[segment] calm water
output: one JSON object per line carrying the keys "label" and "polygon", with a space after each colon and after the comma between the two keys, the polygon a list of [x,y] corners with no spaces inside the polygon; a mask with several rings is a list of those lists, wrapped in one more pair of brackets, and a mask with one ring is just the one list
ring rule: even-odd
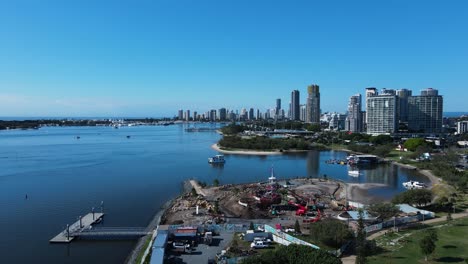
{"label": "calm water", "polygon": [[[238,183],[265,180],[269,175],[270,166],[274,166],[277,177],[285,178],[322,175],[347,181],[386,183],[388,187],[377,189],[373,194],[388,198],[402,190],[401,183],[409,179],[426,180],[413,172],[386,165],[364,170],[362,176],[356,179],[348,176],[346,166],[328,165],[324,162],[331,158],[343,158],[347,155],[342,152],[310,152],[306,154],[274,156],[265,157],[228,155],[226,165],[222,167],[210,167],[206,158],[217,153],[209,147],[220,138],[216,133],[210,132],[191,133],[183,131],[188,125],[176,125],[164,127],[126,127],[114,129],[108,127],[48,128],[33,130],[0,131],[0,263],[122,263],[134,245],[134,241],[105,242],[101,241],[79,241],[66,245],[49,244],[48,240],[64,229],[67,223],[73,223],[78,216],[90,212],[92,207],[99,207],[104,200],[105,226],[146,226],[163,203],[179,194],[183,180],[193,178],[210,183],[217,177],[221,183]],[[203,126],[217,126],[207,124]]]}

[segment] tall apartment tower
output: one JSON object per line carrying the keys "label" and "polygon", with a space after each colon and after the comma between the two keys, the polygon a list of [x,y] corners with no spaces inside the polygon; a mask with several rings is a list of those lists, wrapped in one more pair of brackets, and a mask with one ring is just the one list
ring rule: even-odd
{"label": "tall apartment tower", "polygon": [[193,114],[193,120],[196,121],[198,120],[197,113],[198,115],[197,111],[194,111]]}
{"label": "tall apartment tower", "polygon": [[403,123],[407,123],[408,121],[408,99],[411,95],[412,97],[412,91],[407,89],[401,89],[397,91],[398,101],[398,112],[399,110],[398,117],[399,121]]}
{"label": "tall apartment tower", "polygon": [[252,108],[250,108],[248,114],[248,119],[250,120],[254,120],[254,109]]}
{"label": "tall apartment tower", "polygon": [[186,110],[185,119],[186,121],[190,121],[190,110]]}
{"label": "tall apartment tower", "polygon": [[361,94],[357,94],[352,96],[351,96],[349,101],[348,108],[348,114],[345,121],[345,130],[348,131],[355,133],[357,132],[361,132],[363,127],[362,116],[362,101]]}
{"label": "tall apartment tower", "polygon": [[290,108],[291,114],[290,119],[299,121],[300,119],[300,94],[298,90],[293,90],[291,94],[291,110]]}
{"label": "tall apartment tower", "polygon": [[442,126],[443,118],[442,120],[443,106],[443,97],[440,95],[438,95],[438,90],[430,88],[421,91],[421,96],[412,96],[408,97],[408,128],[411,132],[434,133],[438,133],[442,132]]}
{"label": "tall apartment tower", "polygon": [[277,99],[276,100],[276,116],[279,116],[281,109],[281,99],[279,98]]}
{"label": "tall apartment tower", "polygon": [[302,104],[301,106],[300,104],[300,120],[305,122],[307,117],[307,109],[306,105]]}
{"label": "tall apartment tower", "polygon": [[183,110],[181,109],[179,110],[178,111],[178,120],[183,120],[183,115],[184,117]]}
{"label": "tall apartment tower", "polygon": [[366,90],[366,106],[367,128],[367,133],[375,135],[382,134],[388,134],[395,133],[398,127],[397,110],[397,96],[395,95],[387,94],[379,95],[376,93],[368,95]]}
{"label": "tall apartment tower", "polygon": [[227,118],[227,112],[226,108],[220,108],[218,112],[219,112],[219,120],[221,121],[225,121]]}
{"label": "tall apartment tower", "polygon": [[320,124],[320,95],[319,86],[315,84],[313,84],[308,86],[308,96],[306,104],[306,122],[310,123],[319,124]]}
{"label": "tall apartment tower", "polygon": [[[377,88],[373,87],[370,87],[366,88],[366,110],[367,108],[367,104],[368,98],[374,96],[378,95]],[[368,119],[367,120],[367,115],[366,113],[366,118],[364,120],[367,125]]]}

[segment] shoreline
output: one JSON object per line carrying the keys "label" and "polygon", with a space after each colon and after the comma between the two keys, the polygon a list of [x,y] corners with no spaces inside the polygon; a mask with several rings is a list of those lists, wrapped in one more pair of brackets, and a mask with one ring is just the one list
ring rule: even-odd
{"label": "shoreline", "polygon": [[215,144],[211,145],[211,148],[219,152],[224,154],[243,155],[258,155],[262,156],[271,155],[281,155],[291,153],[304,153],[310,151],[308,150],[295,150],[275,151],[267,151],[253,150],[245,149],[229,150],[225,150],[220,147],[216,142]]}
{"label": "shoreline", "polygon": [[410,165],[401,163],[394,161],[391,162],[391,163],[403,168],[408,169],[414,170],[421,174],[429,179],[431,185],[429,189],[431,189],[435,186],[441,183],[442,183],[442,179],[433,174],[433,172],[429,170],[422,170],[415,166]]}

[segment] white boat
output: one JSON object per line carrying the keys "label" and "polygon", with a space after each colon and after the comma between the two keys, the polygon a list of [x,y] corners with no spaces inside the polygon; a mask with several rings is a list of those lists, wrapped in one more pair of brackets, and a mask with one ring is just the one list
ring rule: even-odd
{"label": "white boat", "polygon": [[404,182],[403,185],[405,188],[410,189],[421,189],[426,187],[425,184],[417,181],[407,181],[409,182]]}
{"label": "white boat", "polygon": [[211,164],[221,164],[225,163],[224,155],[215,155],[215,156],[208,158],[208,162]]}
{"label": "white boat", "polygon": [[349,170],[348,173],[349,176],[356,177],[360,176],[360,171],[358,170]]}

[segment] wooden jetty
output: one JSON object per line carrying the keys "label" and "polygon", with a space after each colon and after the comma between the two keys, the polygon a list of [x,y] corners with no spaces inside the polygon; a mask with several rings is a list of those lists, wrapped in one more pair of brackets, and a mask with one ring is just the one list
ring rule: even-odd
{"label": "wooden jetty", "polygon": [[101,220],[104,215],[104,213],[88,213],[88,214],[82,217],[64,230],[49,241],[51,243],[69,243],[75,238],[75,234],[77,234],[85,230],[89,229],[92,225]]}

